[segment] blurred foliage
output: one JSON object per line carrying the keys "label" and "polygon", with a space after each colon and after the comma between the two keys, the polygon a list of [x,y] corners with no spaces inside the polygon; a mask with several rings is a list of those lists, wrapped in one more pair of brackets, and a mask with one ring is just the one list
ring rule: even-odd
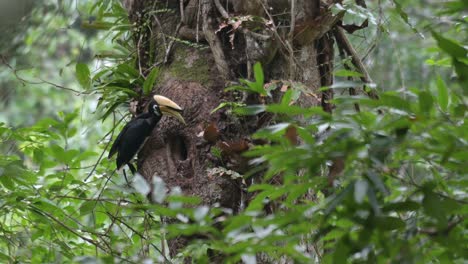
{"label": "blurred foliage", "polygon": [[[32,4],[22,14],[24,24],[12,26],[12,32],[2,37],[2,59],[0,75],[0,96],[5,110],[0,115],[0,261],[7,263],[149,263],[156,262],[179,263],[185,257],[191,257],[195,263],[207,263],[212,255],[222,254],[228,263],[255,263],[259,253],[268,255],[270,259],[279,260],[286,256],[298,263],[322,262],[327,263],[393,263],[463,263],[468,257],[466,230],[468,138],[466,93],[467,81],[466,34],[466,19],[459,15],[467,10],[465,1],[440,2],[435,1],[382,3],[367,11],[344,0],[348,21],[359,24],[368,17],[371,27],[357,33],[354,43],[368,55],[372,75],[382,92],[379,100],[341,95],[343,85],[322,88],[336,90],[334,115],[317,108],[302,108],[293,104],[302,90],[300,84],[291,84],[282,94],[281,100],[272,104],[243,106],[234,102],[224,104],[239,115],[252,115],[264,112],[275,113],[278,122],[253,134],[269,144],[255,146],[246,155],[251,158],[261,178],[247,190],[255,196],[243,211],[235,215],[223,207],[202,205],[199,198],[182,196],[179,188],[174,188],[166,195],[164,182],[157,177],[149,184],[137,173],[129,187],[123,178],[115,173],[113,163],[104,158],[109,140],[123,124],[118,109],[132,98],[144,95],[157,79],[158,69],[154,68],[145,80],[136,68],[130,28],[125,12],[118,1],[48,1]],[[255,81],[242,80],[240,86],[230,88],[270,97],[270,90],[265,90],[261,65],[254,65]],[[175,258],[169,260],[166,240],[180,235],[197,235],[197,239]],[[337,69],[338,78],[360,76],[352,70]],[[341,174],[329,174],[329,167],[343,162]],[[157,204],[148,204],[146,198],[150,187],[154,188],[153,199]],[[163,224],[163,218],[178,218],[178,223]],[[360,113],[354,110],[355,103],[360,105]],[[298,123],[297,119],[306,119],[306,125]],[[141,92],[129,89],[142,86]]]}

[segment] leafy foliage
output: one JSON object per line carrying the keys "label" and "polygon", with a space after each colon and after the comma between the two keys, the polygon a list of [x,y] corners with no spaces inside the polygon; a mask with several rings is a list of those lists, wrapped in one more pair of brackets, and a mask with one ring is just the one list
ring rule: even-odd
{"label": "leafy foliage", "polygon": [[[135,63],[129,39],[126,13],[117,1],[99,1],[86,7],[97,17],[92,23],[85,23],[88,28],[108,30],[112,48],[102,44],[97,56],[103,63],[96,71],[83,62],[77,62],[73,72],[83,92],[100,95],[94,117],[79,109],[62,113],[54,107],[55,115],[41,120],[28,127],[14,127],[7,123],[0,123],[0,238],[0,262],[108,263],[153,261],[162,262],[180,262],[188,256],[198,263],[209,262],[211,256],[221,254],[229,262],[254,263],[262,253],[277,261],[286,257],[299,263],[322,262],[327,263],[372,262],[462,263],[468,256],[466,233],[468,139],[466,89],[467,68],[466,49],[454,36],[434,32],[436,60],[430,65],[437,74],[425,79],[426,86],[382,92],[378,101],[358,96],[337,96],[333,102],[337,107],[332,115],[317,107],[303,108],[295,104],[303,90],[299,84],[290,82],[285,90],[276,91],[266,84],[260,63],[254,66],[255,81],[242,80],[241,85],[228,90],[240,90],[271,99],[269,104],[245,106],[236,102],[225,102],[221,107],[232,107],[238,115],[275,114],[277,122],[256,132],[252,137],[268,143],[256,146],[244,155],[250,158],[256,183],[248,188],[253,197],[238,215],[218,205],[204,206],[200,198],[183,196],[179,188],[174,188],[166,195],[164,182],[156,176],[150,184],[137,174],[128,184],[113,169],[113,164],[103,158],[109,139],[120,126],[114,111],[130,99],[150,92],[158,76],[158,68],[154,68],[145,78],[133,67]],[[169,259],[166,240],[174,237],[196,235],[196,239],[175,258]],[[239,178],[240,174],[220,168],[214,168],[209,172]],[[451,3],[444,12],[459,12],[461,1]],[[399,3],[396,10],[408,24],[409,15]],[[336,70],[337,76],[360,76],[351,70]],[[157,204],[150,204],[145,201],[149,188],[154,188],[153,199]],[[448,79],[445,71],[450,66],[457,78]],[[94,122],[114,117],[114,124]],[[280,93],[281,99],[273,102],[271,93]],[[170,224],[163,222],[165,218],[178,219]],[[360,104],[360,112],[353,111],[355,104]],[[214,155],[221,155],[219,149],[212,149]],[[327,87],[335,90],[348,85]],[[142,87],[141,94],[131,88]],[[67,94],[56,98],[71,97]]]}

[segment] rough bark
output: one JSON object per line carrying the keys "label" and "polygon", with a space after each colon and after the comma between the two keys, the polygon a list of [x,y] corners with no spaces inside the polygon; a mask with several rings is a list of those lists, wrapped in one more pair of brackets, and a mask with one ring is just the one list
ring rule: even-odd
{"label": "rough bark", "polygon": [[[167,96],[185,108],[184,115],[188,125],[183,125],[171,119],[163,118],[139,155],[138,166],[139,172],[150,182],[155,175],[161,177],[169,188],[180,186],[184,194],[200,196],[205,204],[211,205],[217,203],[236,212],[240,209],[242,190],[237,180],[207,173],[207,169],[223,164],[242,173],[247,169],[246,162],[238,153],[246,150],[251,143],[248,135],[259,127],[271,121],[267,118],[255,117],[242,119],[230,117],[224,110],[211,114],[210,112],[223,101],[233,100],[232,94],[222,92],[227,82],[250,77],[252,65],[257,61],[262,62],[266,76],[266,82],[273,80],[291,80],[301,82],[309,89],[298,102],[303,106],[321,105],[328,111],[332,112],[332,106],[328,101],[334,95],[330,92],[325,94],[322,100],[314,96],[319,87],[332,84],[333,43],[328,32],[341,17],[334,16],[317,0],[280,0],[276,1],[246,0],[221,1],[217,0],[161,1],[125,0],[124,5],[128,9],[130,21],[140,25],[147,19],[151,20],[152,30],[140,27],[133,38],[138,49],[138,66],[143,75],[154,65],[161,65],[163,75],[153,92]],[[263,17],[266,23],[261,30],[252,31],[247,21],[236,29],[229,27],[216,31],[228,16],[242,16],[253,15]],[[209,140],[199,135],[210,126],[219,130],[219,138]],[[224,150],[223,162],[210,155],[211,148],[216,145]],[[173,256],[185,244],[186,240],[175,240],[170,243]],[[162,7],[174,11],[150,16],[148,12]],[[245,102],[260,102],[260,98],[253,96],[243,96]],[[183,44],[179,41],[169,42],[173,38],[188,40],[192,45]],[[208,49],[198,48],[202,44]]]}

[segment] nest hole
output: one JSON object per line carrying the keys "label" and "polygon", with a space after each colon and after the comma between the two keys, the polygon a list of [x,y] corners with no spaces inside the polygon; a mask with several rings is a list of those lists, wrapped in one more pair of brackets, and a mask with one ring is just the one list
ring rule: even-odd
{"label": "nest hole", "polygon": [[177,135],[179,136],[171,137],[169,140],[169,145],[171,153],[172,159],[182,161],[187,160],[188,156],[188,149],[187,145],[186,140],[183,136]]}

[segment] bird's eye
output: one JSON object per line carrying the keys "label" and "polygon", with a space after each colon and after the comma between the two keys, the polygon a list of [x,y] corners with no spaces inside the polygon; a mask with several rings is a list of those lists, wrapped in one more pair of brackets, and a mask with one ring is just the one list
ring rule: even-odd
{"label": "bird's eye", "polygon": [[158,105],[153,105],[152,109],[153,107],[153,112],[156,114],[160,114],[159,108]]}

